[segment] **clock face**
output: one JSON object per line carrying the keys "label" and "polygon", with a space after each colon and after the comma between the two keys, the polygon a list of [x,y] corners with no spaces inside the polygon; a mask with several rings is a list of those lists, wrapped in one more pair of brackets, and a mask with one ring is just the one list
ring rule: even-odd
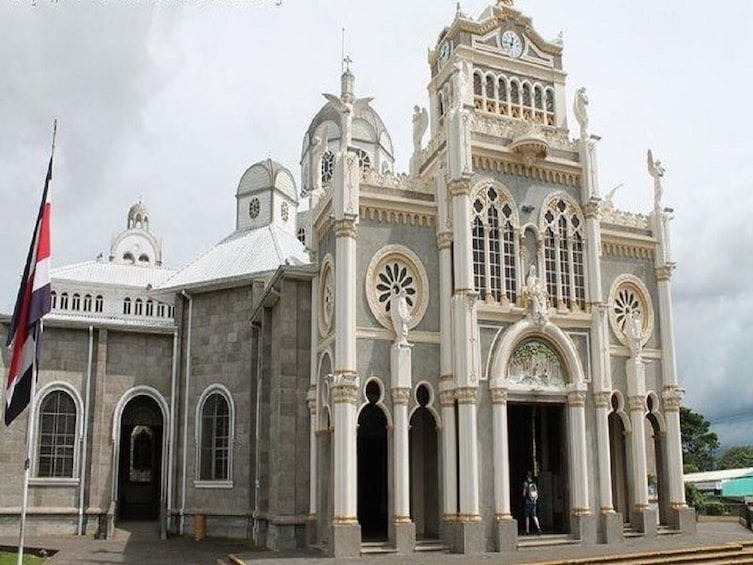
{"label": "clock face", "polygon": [[446,62],[450,55],[451,51],[451,46],[449,41],[445,41],[440,47],[439,60],[440,64]]}
{"label": "clock face", "polygon": [[523,46],[522,41],[519,35],[513,31],[509,30],[503,33],[501,37],[501,41],[503,52],[508,56],[516,58],[521,56],[523,51]]}

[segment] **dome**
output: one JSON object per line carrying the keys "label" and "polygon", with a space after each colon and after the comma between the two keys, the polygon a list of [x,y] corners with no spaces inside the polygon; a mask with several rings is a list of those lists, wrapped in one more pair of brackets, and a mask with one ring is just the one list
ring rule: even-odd
{"label": "dome", "polygon": [[[307,194],[314,186],[312,174],[316,168],[312,154],[311,147],[315,137],[326,138],[328,152],[335,153],[340,150],[341,136],[341,127],[340,100],[353,103],[351,142],[351,146],[359,155],[359,161],[362,167],[371,167],[380,172],[394,169],[394,158],[392,141],[383,121],[379,115],[370,104],[372,98],[356,98],[354,94],[355,76],[347,69],[341,76],[341,93],[339,98],[327,95],[329,99],[315,115],[304,136],[301,155],[302,179],[302,194]],[[323,172],[322,183],[327,184],[326,172]]]}
{"label": "dome", "polygon": [[149,211],[140,201],[130,207],[128,214],[127,229],[137,228],[148,230],[149,218]]}
{"label": "dome", "polygon": [[237,196],[241,196],[249,193],[268,190],[272,188],[276,189],[295,202],[297,202],[297,191],[295,181],[292,175],[288,169],[279,163],[270,159],[267,159],[251,165],[241,177],[237,191]]}

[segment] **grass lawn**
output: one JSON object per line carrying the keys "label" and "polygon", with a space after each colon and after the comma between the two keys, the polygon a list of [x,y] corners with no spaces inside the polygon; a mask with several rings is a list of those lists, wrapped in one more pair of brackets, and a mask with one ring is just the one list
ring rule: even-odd
{"label": "grass lawn", "polygon": [[[0,552],[0,565],[16,565],[17,561],[17,553],[15,552],[11,553],[7,552]],[[23,560],[24,565],[35,565],[43,563],[45,559],[35,556],[24,553]]]}

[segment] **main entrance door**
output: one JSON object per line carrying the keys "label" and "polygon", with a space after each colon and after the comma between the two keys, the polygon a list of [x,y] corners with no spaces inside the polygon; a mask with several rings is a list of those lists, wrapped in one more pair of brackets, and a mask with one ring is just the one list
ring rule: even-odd
{"label": "main entrance door", "polygon": [[158,520],[159,514],[162,450],[163,420],[161,411],[157,403],[149,396],[141,395],[130,400],[123,411],[120,428],[120,442],[118,476],[119,510],[119,518],[123,520]]}
{"label": "main entrance door", "polygon": [[524,509],[523,486],[527,471],[531,470],[536,475],[539,493],[538,506],[538,514],[541,526],[545,533],[567,533],[569,529],[569,510],[567,428],[565,404],[535,404],[509,402],[508,410],[510,489],[511,510],[521,530],[524,526]]}
{"label": "main entrance door", "polygon": [[[361,526],[363,540],[386,540],[388,532],[388,476],[387,421],[381,409],[374,404],[379,394],[378,384],[372,382],[367,385],[367,397],[373,402],[363,407],[358,420],[357,443],[358,473],[358,520]],[[370,387],[376,387],[376,391],[371,391]]]}

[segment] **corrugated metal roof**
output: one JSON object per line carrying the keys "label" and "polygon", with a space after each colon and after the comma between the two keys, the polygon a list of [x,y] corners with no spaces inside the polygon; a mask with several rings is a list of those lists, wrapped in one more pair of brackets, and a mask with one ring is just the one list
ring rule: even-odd
{"label": "corrugated metal roof", "polygon": [[56,311],[52,311],[45,318],[46,321],[55,322],[73,322],[88,323],[98,325],[103,325],[133,327],[146,327],[169,328],[174,327],[175,324],[172,318],[163,318],[139,316],[127,315],[116,315],[86,312]]}
{"label": "corrugated metal roof", "polygon": [[178,271],[165,267],[122,264],[106,261],[88,261],[71,265],[56,268],[51,271],[51,279],[59,281],[67,281],[77,283],[86,283],[124,287],[131,287],[146,288],[149,284],[153,287],[161,284]]}
{"label": "corrugated metal roof", "polygon": [[283,264],[309,264],[309,259],[304,247],[294,236],[275,225],[269,225],[256,229],[232,234],[187,265],[154,290],[176,290],[216,283],[273,271]]}

